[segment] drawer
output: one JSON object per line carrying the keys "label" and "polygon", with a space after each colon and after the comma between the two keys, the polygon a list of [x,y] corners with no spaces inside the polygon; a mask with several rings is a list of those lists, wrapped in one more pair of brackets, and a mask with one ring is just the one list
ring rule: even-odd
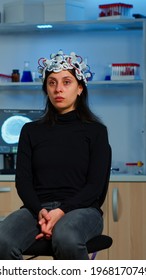
{"label": "drawer", "polygon": [[22,204],[22,203],[18,195],[15,187],[15,183],[13,182],[0,182],[0,217],[6,213],[8,213],[16,210],[19,209]]}

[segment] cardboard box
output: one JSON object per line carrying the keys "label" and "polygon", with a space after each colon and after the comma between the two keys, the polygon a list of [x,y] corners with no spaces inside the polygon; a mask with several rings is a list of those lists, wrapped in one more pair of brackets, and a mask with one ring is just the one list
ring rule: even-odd
{"label": "cardboard box", "polygon": [[32,2],[29,0],[18,0],[13,2],[4,4],[3,6],[4,14],[4,22],[7,23],[42,23],[44,20],[44,7],[43,2]]}
{"label": "cardboard box", "polygon": [[82,0],[74,0],[76,1],[70,0],[48,0],[44,1],[44,20],[46,24],[46,22],[57,21],[63,21],[74,20],[72,21],[79,20],[83,20],[85,19],[84,8],[84,1]]}

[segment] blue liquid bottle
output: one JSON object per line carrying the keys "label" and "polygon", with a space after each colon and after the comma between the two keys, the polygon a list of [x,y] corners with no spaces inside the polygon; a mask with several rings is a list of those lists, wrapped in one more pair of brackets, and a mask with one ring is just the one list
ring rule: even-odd
{"label": "blue liquid bottle", "polygon": [[26,61],[24,63],[24,68],[21,80],[21,82],[33,82],[32,74],[29,68],[29,63],[30,62]]}

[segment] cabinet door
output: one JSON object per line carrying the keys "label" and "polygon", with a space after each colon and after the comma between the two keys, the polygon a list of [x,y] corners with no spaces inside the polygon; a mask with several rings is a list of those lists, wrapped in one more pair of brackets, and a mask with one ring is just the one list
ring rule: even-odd
{"label": "cabinet door", "polygon": [[109,233],[113,239],[113,244],[109,251],[109,259],[130,259],[128,260],[137,259],[146,259],[146,205],[145,201],[146,197],[146,183],[132,182],[133,183],[122,182],[118,183],[110,183],[109,194]]}
{"label": "cabinet door", "polygon": [[22,204],[22,203],[18,195],[15,187],[15,183],[13,182],[0,182],[0,220],[2,220],[10,213],[18,209],[19,209]]}

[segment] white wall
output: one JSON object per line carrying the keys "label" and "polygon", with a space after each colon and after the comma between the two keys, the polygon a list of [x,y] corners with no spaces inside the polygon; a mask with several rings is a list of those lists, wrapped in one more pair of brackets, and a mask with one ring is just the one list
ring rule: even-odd
{"label": "white wall", "polygon": [[[130,61],[140,63],[142,66],[142,60],[141,56],[142,50],[142,45],[137,43],[141,41],[141,35],[139,31],[129,33],[128,31],[114,32],[99,32],[97,35],[94,31],[86,34],[86,32],[78,33],[50,33],[37,35],[35,34],[27,34],[19,36],[19,41],[17,36],[10,36],[10,38],[6,35],[1,36],[0,68],[0,72],[11,73],[12,68],[18,68],[22,74],[24,60],[29,60],[30,62],[31,69],[37,69],[37,60],[41,57],[48,57],[52,52],[56,52],[61,48],[66,53],[73,51],[87,58],[92,71],[96,73],[96,79],[99,80],[104,79],[106,67],[110,62],[121,62]],[[142,94],[141,89],[138,89],[139,93],[137,95],[137,88],[118,88],[100,88],[89,88],[89,99],[91,107],[97,115],[101,117],[107,126],[109,131],[110,142],[113,147],[113,161],[116,162],[120,160],[123,161],[129,161],[142,160],[142,125],[141,121],[142,107]],[[40,109],[43,105],[42,95],[33,94],[26,92],[20,94],[18,99],[18,93],[5,92],[1,92],[1,102],[0,107],[9,108],[22,108],[24,107]],[[129,39],[131,43],[129,44]]]}
{"label": "white wall", "polygon": [[[87,58],[92,71],[96,73],[95,77],[99,80],[104,79],[106,72],[106,66],[110,63],[115,62],[134,62],[139,63],[143,68],[142,53],[141,34],[140,31],[100,32],[97,33],[93,31],[87,34],[86,32],[55,32],[51,31],[47,33],[31,34],[8,35],[4,34],[0,36],[0,73],[10,74],[12,70],[18,68],[22,75],[24,60],[30,61],[30,66],[32,71],[37,71],[37,58],[44,57],[48,57],[52,52],[56,52],[61,48],[66,53],[73,51]],[[142,137],[143,123],[141,122],[142,116],[142,88],[132,87],[98,88],[89,88],[89,102],[94,112],[99,115],[108,127],[110,140],[113,150],[113,163],[117,165],[119,161],[123,163],[127,161],[134,161],[143,160],[143,135]],[[18,99],[18,93],[12,95],[11,92],[4,92],[1,92],[1,99],[0,108],[33,108],[38,109],[44,107],[44,99],[40,93],[34,95],[24,92],[20,93]],[[94,9],[94,16],[97,13],[95,7],[102,3],[111,3],[111,1],[100,1],[86,0],[86,15],[91,18]],[[146,4],[145,0],[135,0],[127,2],[132,2],[135,7],[135,12],[142,13],[146,8]],[[0,5],[11,0],[1,0]]]}

